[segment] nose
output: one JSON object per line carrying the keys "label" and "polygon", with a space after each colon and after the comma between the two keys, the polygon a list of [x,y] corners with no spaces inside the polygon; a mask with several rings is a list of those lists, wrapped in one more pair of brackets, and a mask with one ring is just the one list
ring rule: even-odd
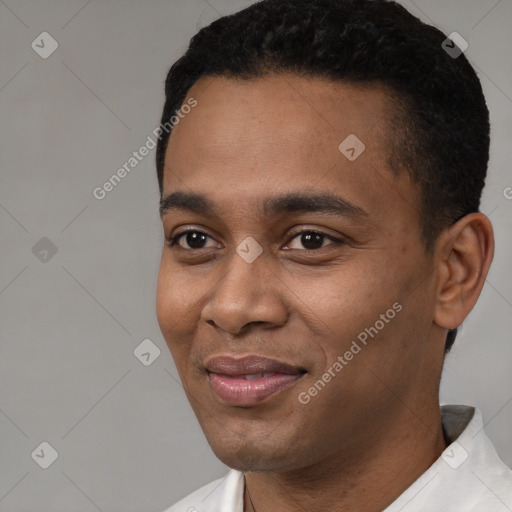
{"label": "nose", "polygon": [[287,322],[288,311],[282,295],[283,284],[274,271],[269,268],[269,263],[264,253],[251,263],[247,262],[235,253],[228,263],[229,267],[227,272],[217,283],[212,290],[209,299],[205,304],[201,314],[202,320],[230,334],[239,334],[251,324],[263,324],[267,327],[282,326]]}

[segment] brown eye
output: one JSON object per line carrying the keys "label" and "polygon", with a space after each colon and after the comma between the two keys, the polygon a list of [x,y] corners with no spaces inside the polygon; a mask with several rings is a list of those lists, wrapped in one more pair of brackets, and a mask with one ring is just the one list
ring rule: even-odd
{"label": "brown eye", "polygon": [[197,250],[205,248],[208,239],[214,240],[210,236],[204,233],[199,231],[189,230],[176,235],[172,237],[168,241],[170,246],[173,247],[178,244],[182,249],[189,250]]}
{"label": "brown eye", "polygon": [[[297,245],[302,245],[302,247],[291,247],[290,243],[286,245],[289,249],[308,250],[316,250],[325,247],[326,245],[330,245],[342,243],[342,241],[324,233],[310,230],[306,231],[303,231],[294,235],[291,242],[295,240],[299,242]],[[324,244],[328,239],[333,243],[329,244]]]}

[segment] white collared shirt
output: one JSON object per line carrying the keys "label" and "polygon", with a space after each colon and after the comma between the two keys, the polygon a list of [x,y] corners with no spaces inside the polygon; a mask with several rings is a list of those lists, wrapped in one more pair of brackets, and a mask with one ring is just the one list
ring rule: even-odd
{"label": "white collared shirt", "polygon": [[[433,465],[424,473],[391,504],[382,512],[512,512],[512,470],[502,462],[484,430],[482,416],[479,409],[460,405],[446,405],[441,407],[442,424],[445,435],[450,443]],[[226,476],[203,487],[163,512],[243,512],[244,476],[240,471],[231,470]]]}

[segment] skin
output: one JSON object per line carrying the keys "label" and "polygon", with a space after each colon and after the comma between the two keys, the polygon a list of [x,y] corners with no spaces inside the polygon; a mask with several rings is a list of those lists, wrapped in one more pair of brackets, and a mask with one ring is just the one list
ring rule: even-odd
{"label": "skin", "polygon": [[[379,512],[391,503],[438,458],[446,446],[441,426],[438,395],[447,329],[458,327],[477,301],[492,259],[493,239],[491,224],[482,213],[468,215],[441,233],[431,254],[426,252],[420,229],[419,192],[405,173],[395,177],[386,164],[393,138],[386,125],[390,97],[379,86],[362,87],[285,74],[244,81],[220,77],[203,77],[188,92],[199,104],[175,127],[169,140],[164,175],[164,197],[176,191],[203,194],[218,207],[218,215],[199,214],[181,208],[165,210],[162,218],[165,237],[191,230],[209,235],[202,246],[191,249],[185,236],[174,247],[164,244],[157,288],[157,318],[191,403],[212,450],[227,466],[246,472],[245,511],[322,510]],[[263,402],[247,407],[225,406],[212,394],[204,364],[208,357],[224,354],[259,354],[305,368],[308,372],[294,386]],[[288,212],[268,217],[262,213],[263,199],[292,192],[333,193],[366,212],[361,217],[312,212]],[[397,302],[403,307],[307,405],[300,403],[297,395],[309,389],[361,333]],[[350,134],[356,134],[367,148],[355,161],[349,161],[337,147]],[[250,265],[238,255],[235,248],[250,236],[264,249],[261,255]],[[314,230],[345,241],[339,244],[324,236],[316,249],[304,244],[300,232]]]}

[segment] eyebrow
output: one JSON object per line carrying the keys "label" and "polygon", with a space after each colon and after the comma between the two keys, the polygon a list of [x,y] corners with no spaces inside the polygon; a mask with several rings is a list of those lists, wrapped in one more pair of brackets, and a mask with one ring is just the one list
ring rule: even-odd
{"label": "eyebrow", "polygon": [[[313,194],[309,193],[288,193],[288,194],[266,198],[263,202],[263,214],[268,217],[275,217],[283,214],[298,213],[307,213],[311,212],[332,214],[353,219],[368,218],[368,213],[358,206],[338,196],[328,193]],[[171,210],[180,211],[187,211],[201,215],[221,217],[220,210],[210,199],[201,194],[177,191],[161,198],[159,211],[161,217]]]}

